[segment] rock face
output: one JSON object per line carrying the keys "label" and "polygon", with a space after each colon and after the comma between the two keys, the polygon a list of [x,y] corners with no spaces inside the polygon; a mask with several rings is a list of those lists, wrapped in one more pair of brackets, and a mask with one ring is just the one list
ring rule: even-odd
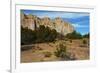
{"label": "rock face", "polygon": [[68,22],[64,22],[60,17],[54,18],[56,19],[51,19],[48,17],[40,18],[34,15],[26,15],[22,13],[21,14],[21,24],[23,27],[27,27],[29,29],[34,30],[40,26],[40,25],[44,25],[46,27],[50,27],[48,28],[54,29],[58,32],[64,35],[65,35],[74,31],[74,27],[69,23]]}

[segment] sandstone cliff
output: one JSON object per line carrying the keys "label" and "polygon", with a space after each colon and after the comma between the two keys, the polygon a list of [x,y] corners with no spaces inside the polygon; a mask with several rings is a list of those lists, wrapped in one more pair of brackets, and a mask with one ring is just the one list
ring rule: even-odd
{"label": "sandstone cliff", "polygon": [[26,15],[22,13],[21,14],[21,24],[23,27],[27,27],[29,29],[34,30],[40,26],[40,25],[44,25],[46,28],[48,25],[49,28],[54,29],[58,32],[64,35],[65,35],[74,31],[74,27],[68,22],[64,22],[63,19],[59,18],[61,17],[56,17],[55,19],[51,19],[48,17],[40,18],[34,15]]}

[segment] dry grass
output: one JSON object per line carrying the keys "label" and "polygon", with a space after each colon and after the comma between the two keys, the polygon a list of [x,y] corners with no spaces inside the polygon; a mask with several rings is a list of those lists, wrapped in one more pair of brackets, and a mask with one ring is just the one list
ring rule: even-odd
{"label": "dry grass", "polygon": [[[65,43],[63,44],[67,46],[67,50],[73,55],[75,56],[76,60],[85,60],[89,59],[89,50],[90,52],[89,46],[81,46],[79,45],[84,45],[81,38],[81,40],[80,40],[72,40],[70,43],[70,40],[68,41],[61,40],[57,41],[54,43],[46,43],[34,44],[30,45],[32,46],[31,49],[28,49],[28,46],[27,49],[28,50],[22,50],[21,53],[21,61],[22,63],[37,62],[52,61],[59,61],[62,60],[58,58],[54,55],[54,51],[56,50],[58,44],[62,42]],[[45,56],[48,55],[47,53],[49,52],[50,56],[48,57]],[[88,43],[86,45],[90,42],[88,40]],[[23,49],[22,47],[21,49]]]}

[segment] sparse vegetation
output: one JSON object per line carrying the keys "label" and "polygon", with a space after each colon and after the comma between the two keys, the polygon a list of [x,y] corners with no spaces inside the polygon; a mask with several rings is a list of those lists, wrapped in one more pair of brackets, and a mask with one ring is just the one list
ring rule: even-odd
{"label": "sparse vegetation", "polygon": [[69,40],[71,44],[72,42],[71,38],[70,40]]}
{"label": "sparse vegetation", "polygon": [[[52,19],[47,17],[42,18],[42,19],[36,16],[32,15],[21,15],[23,16],[21,20],[21,51],[21,62],[36,62],[53,61],[62,61],[66,60],[64,61],[71,60],[69,61],[74,60],[84,60],[89,59],[89,51],[90,53],[89,45],[90,45],[89,41],[90,33],[86,34],[80,34],[83,32],[79,30],[78,31],[73,28],[75,26],[70,26],[70,23],[66,24],[66,21],[63,22],[63,19],[59,18],[55,19],[57,20],[52,21]],[[24,16],[24,20],[23,18]],[[33,23],[34,21],[34,25]]]}
{"label": "sparse vegetation", "polygon": [[36,30],[37,40],[36,42],[38,43],[43,42],[52,42],[56,39],[57,33],[55,29],[52,29],[52,30],[48,27],[46,27],[42,25]]}
{"label": "sparse vegetation", "polygon": [[36,35],[34,34],[37,34],[33,31],[27,28],[25,28],[21,27],[21,45],[30,44],[34,43],[36,39]]}
{"label": "sparse vegetation", "polygon": [[83,35],[83,38],[89,38],[90,36],[89,32],[88,34]]}
{"label": "sparse vegetation", "polygon": [[21,27],[21,45],[31,44],[36,43],[50,42],[52,42],[56,39],[57,35],[57,33],[55,29],[52,29],[52,30],[48,27],[46,27],[42,25],[40,27],[33,31],[27,28],[25,28]]}
{"label": "sparse vegetation", "polygon": [[73,32],[66,35],[66,38],[71,39],[82,39],[82,35],[79,33],[75,31],[73,31]]}
{"label": "sparse vegetation", "polygon": [[69,52],[67,52],[66,48],[67,50],[66,46],[62,45],[64,44],[59,44],[55,52],[54,53],[56,57],[59,57],[64,60],[69,60],[70,59]]}
{"label": "sparse vegetation", "polygon": [[[52,30],[48,27],[41,26],[35,30],[29,30],[31,29],[21,27],[21,44],[22,46],[32,44],[35,45],[35,44],[39,44],[40,45],[33,47],[35,46],[31,47],[31,46],[27,48],[28,47],[25,47],[25,51],[27,51],[29,55],[30,56],[29,52],[30,53],[32,53],[31,57],[35,59],[33,60],[32,58],[32,61],[40,61],[55,60],[76,60],[77,58],[76,56],[78,55],[76,55],[78,50],[78,52],[80,52],[80,50],[82,50],[82,53],[84,50],[86,54],[89,52],[85,51],[85,50],[86,49],[81,49],[81,48],[85,47],[83,48],[87,48],[89,49],[88,45],[87,47],[89,40],[88,42],[89,38],[89,34],[86,34],[82,36],[80,33],[78,33],[75,31],[66,35],[67,36],[60,35],[60,34],[55,31],[57,30],[52,29]],[[84,58],[85,59],[89,57],[90,56],[86,56],[83,54],[85,56],[83,57],[82,56],[82,60]],[[74,51],[76,51],[75,55],[71,49],[73,49],[74,48]],[[44,54],[40,55],[40,53],[41,51]],[[68,48],[67,45],[68,43],[69,45],[70,43],[71,47],[68,45]],[[28,51],[29,49],[33,51],[32,52]],[[79,49],[77,50],[77,44],[78,46]],[[78,59],[81,59],[81,55],[80,56]],[[76,46],[75,48],[72,46]],[[78,44],[77,43],[74,42],[78,42]],[[56,58],[53,57],[57,56],[56,57]],[[56,45],[58,46],[53,46]],[[20,47],[22,48],[24,47]],[[70,49],[70,53],[69,51]],[[40,52],[38,52],[39,50]],[[34,56],[33,54],[34,52]],[[31,49],[32,48],[34,49]],[[55,50],[52,50],[53,49]]]}
{"label": "sparse vegetation", "polygon": [[83,39],[83,44],[87,44],[87,43],[86,39]]}

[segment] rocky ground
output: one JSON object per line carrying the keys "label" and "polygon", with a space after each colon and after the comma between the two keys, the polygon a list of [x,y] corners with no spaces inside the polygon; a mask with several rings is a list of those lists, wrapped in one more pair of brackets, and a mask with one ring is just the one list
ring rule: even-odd
{"label": "rocky ground", "polygon": [[[66,40],[61,40],[50,43],[42,43],[29,45],[25,45],[21,47],[21,63],[37,62],[52,61],[60,61],[62,60],[54,55],[54,51],[55,51],[57,47],[57,43],[58,44],[62,42],[64,43],[64,46],[65,44],[67,48],[66,48],[68,52],[69,52],[73,55],[75,55],[73,56],[77,59],[75,60],[85,60],[89,59],[89,50],[90,52],[89,45],[88,46],[89,42],[86,44],[83,43],[82,39],[80,40],[75,40],[69,41],[71,40],[64,41]],[[49,57],[48,55],[49,52]]]}

